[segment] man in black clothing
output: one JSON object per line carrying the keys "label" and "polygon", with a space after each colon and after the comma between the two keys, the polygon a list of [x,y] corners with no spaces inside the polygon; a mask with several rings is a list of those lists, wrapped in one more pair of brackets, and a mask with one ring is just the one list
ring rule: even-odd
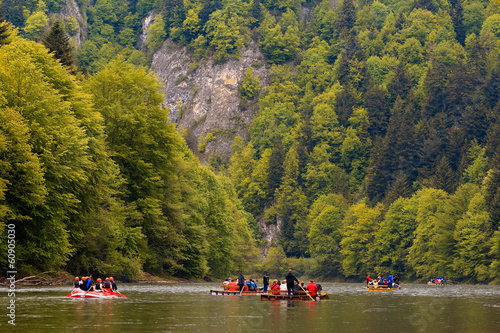
{"label": "man in black clothing", "polygon": [[269,283],[269,275],[267,272],[263,278],[263,292],[266,293],[268,289]]}
{"label": "man in black clothing", "polygon": [[240,293],[241,293],[243,288],[245,284],[245,279],[242,272],[241,272],[238,278],[238,282],[239,288]]}
{"label": "man in black clothing", "polygon": [[296,280],[298,284],[299,282],[299,281],[294,274],[293,274],[291,269],[290,269],[288,274],[285,276],[287,288],[287,295],[293,295],[294,283]]}

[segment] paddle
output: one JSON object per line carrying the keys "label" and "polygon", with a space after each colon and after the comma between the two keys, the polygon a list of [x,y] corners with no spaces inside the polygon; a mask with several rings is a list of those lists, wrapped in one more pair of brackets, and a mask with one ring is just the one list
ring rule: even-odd
{"label": "paddle", "polygon": [[309,296],[310,299],[311,297],[311,300],[315,301],[317,300],[313,298],[308,292],[309,291],[306,291],[299,283],[299,285],[304,292]]}
{"label": "paddle", "polygon": [[118,290],[115,291],[123,298],[128,298],[126,296],[121,294]]}
{"label": "paddle", "polygon": [[409,288],[412,288],[410,286],[402,282],[399,282],[399,283],[404,285]]}

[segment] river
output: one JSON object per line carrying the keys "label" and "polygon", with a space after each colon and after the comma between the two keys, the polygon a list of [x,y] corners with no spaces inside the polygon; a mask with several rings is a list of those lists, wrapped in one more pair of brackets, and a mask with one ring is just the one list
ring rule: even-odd
{"label": "river", "polygon": [[[385,332],[471,332],[496,333],[500,331],[500,286],[464,285],[433,286],[421,285],[408,285],[397,291],[387,292],[373,292],[364,290],[362,284],[323,283],[323,291],[333,293],[328,301],[261,301],[259,296],[217,296],[208,294],[210,289],[218,289],[218,283],[179,283],[175,284],[121,284],[118,289],[128,298],[115,300],[77,299],[64,297],[70,292],[70,287],[19,287],[16,291],[16,332],[199,332]],[[4,314],[0,328],[9,328],[6,307],[8,303],[7,289],[2,288],[0,297]]]}

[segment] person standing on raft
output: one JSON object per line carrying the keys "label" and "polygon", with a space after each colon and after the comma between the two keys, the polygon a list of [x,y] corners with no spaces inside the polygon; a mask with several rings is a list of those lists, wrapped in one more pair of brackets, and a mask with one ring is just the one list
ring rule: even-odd
{"label": "person standing on raft", "polygon": [[239,288],[240,293],[241,293],[245,284],[245,279],[242,272],[240,272],[240,274],[238,278],[238,282]]}
{"label": "person standing on raft", "polygon": [[268,289],[269,283],[269,273],[266,273],[264,277],[263,278],[263,292],[266,293]]}
{"label": "person standing on raft", "polygon": [[287,288],[287,295],[293,295],[294,284],[295,280],[297,283],[300,283],[298,279],[296,277],[292,272],[292,269],[289,269],[289,273],[285,276]]}

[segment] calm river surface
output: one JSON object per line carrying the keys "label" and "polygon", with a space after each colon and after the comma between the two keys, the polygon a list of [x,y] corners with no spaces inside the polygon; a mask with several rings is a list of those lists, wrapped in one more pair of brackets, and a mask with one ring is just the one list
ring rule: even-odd
{"label": "calm river surface", "polygon": [[500,286],[475,286],[459,285],[441,286],[411,285],[398,291],[388,292],[372,292],[364,290],[362,284],[323,283],[323,290],[334,294],[330,299],[316,302],[308,301],[262,301],[256,296],[213,296],[209,294],[209,289],[217,289],[219,283],[183,283],[179,284],[121,284],[118,289],[129,298],[125,299],[106,300],[65,298],[71,287],[19,287],[16,296],[16,326],[14,331],[7,321],[7,292],[6,288],[0,288],[3,312],[0,332],[218,332],[385,332],[473,332],[500,333]]}

